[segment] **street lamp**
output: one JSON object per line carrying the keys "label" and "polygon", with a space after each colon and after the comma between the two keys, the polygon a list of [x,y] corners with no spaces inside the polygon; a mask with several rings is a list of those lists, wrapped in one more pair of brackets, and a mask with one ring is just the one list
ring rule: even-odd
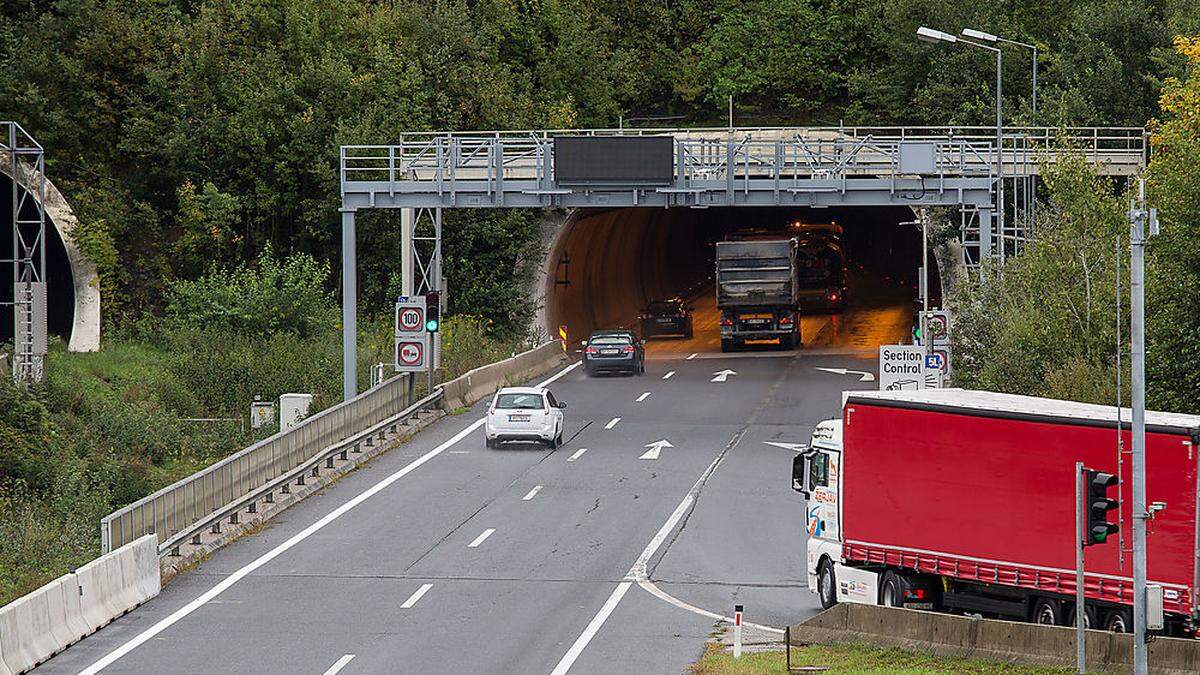
{"label": "street lamp", "polygon": [[982,31],[965,28],[961,31],[963,36],[993,44],[1002,43],[1026,48],[1032,50],[1032,107],[1035,118],[1038,110],[1037,99],[1038,53],[1036,45],[1008,39]]}
{"label": "street lamp", "polygon": [[[960,38],[954,35],[923,26],[917,29],[918,40],[931,43],[942,42],[964,44],[995,53],[996,59],[996,135],[997,191],[996,218],[1000,239],[999,246],[1002,260],[1004,253],[1004,190],[1002,153],[1003,147],[1002,104],[1002,51],[996,47]],[[989,240],[986,255],[991,256],[991,244]]]}

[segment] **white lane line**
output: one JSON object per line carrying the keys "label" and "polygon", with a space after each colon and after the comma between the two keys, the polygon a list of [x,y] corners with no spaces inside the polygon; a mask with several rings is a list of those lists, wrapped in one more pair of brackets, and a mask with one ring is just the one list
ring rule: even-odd
{"label": "white lane line", "polygon": [[468,545],[469,548],[477,548],[496,531],[495,528],[487,528]]}
{"label": "white lane line", "polygon": [[644,392],[635,400],[639,403],[642,402],[646,399],[651,396],[651,392]]}
{"label": "white lane line", "polygon": [[610,430],[616,426],[620,422],[621,418],[619,417],[615,417],[609,421],[604,427],[606,430]]}
{"label": "white lane line", "polygon": [[434,585],[430,583],[426,583],[420,587],[401,605],[401,609],[411,609]]}
{"label": "white lane line", "polygon": [[334,675],[340,671],[355,658],[355,654],[348,654],[343,656],[339,659],[325,671],[323,675]]}
{"label": "white lane line", "polygon": [[675,373],[677,371],[669,371],[660,379],[666,380],[670,379]]}
{"label": "white lane line", "polygon": [[587,450],[589,449],[585,447],[578,450],[567,459],[568,462],[572,462],[576,460],[584,454]]}
{"label": "white lane line", "polygon": [[[251,573],[287,551],[315,533],[459,442],[483,426],[485,419],[480,418],[435,448],[394,473],[388,476],[268,552],[226,577],[206,592],[107,654],[79,673],[79,675],[94,675],[223,593]],[[580,365],[578,361],[565,367],[551,377],[535,386],[544,387],[562,377]]]}
{"label": "white lane line", "polygon": [[697,353],[693,353],[688,356],[685,360],[692,360],[696,358],[699,354]]}
{"label": "white lane line", "polygon": [[535,495],[542,489],[543,485],[536,485],[521,499],[527,501],[532,500]]}
{"label": "white lane line", "polygon": [[637,559],[621,583],[617,586],[599,611],[552,671],[552,675],[565,675],[569,670],[587,645],[614,610],[632,583],[648,579],[646,568],[649,561],[691,507],[703,484],[723,459],[726,453],[721,453],[710,464],[695,483]]}
{"label": "white lane line", "polygon": [[[659,599],[684,610],[713,619],[733,624],[734,619],[692,605],[673,596],[658,588],[654,583],[647,580],[638,580],[639,586]],[[743,620],[743,625],[766,631],[783,635],[784,631],[777,628]]]}

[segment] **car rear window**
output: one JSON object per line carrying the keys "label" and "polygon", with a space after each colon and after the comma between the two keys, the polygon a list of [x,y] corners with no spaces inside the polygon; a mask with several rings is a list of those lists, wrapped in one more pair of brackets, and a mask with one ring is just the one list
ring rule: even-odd
{"label": "car rear window", "polygon": [[522,393],[505,393],[499,395],[496,404],[496,409],[544,409],[544,404],[542,394]]}
{"label": "car rear window", "polygon": [[628,345],[632,343],[631,337],[626,336],[601,336],[595,337],[589,341],[588,345]]}
{"label": "car rear window", "polygon": [[656,302],[648,304],[648,312],[653,313],[674,313],[679,312],[681,308],[679,303],[665,302]]}

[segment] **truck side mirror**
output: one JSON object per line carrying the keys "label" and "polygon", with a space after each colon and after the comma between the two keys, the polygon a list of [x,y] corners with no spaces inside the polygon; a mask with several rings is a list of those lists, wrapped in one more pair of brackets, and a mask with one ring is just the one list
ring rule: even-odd
{"label": "truck side mirror", "polygon": [[806,481],[808,474],[809,455],[806,451],[795,455],[793,459],[792,476],[792,489],[799,492],[807,499],[809,498],[809,492],[807,488]]}

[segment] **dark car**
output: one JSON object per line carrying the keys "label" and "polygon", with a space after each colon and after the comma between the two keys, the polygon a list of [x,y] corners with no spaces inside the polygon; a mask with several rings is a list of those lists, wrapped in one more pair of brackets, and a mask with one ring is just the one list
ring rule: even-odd
{"label": "dark car", "polygon": [[682,300],[675,299],[653,301],[647,304],[640,315],[642,334],[644,338],[658,335],[679,335],[685,338],[691,338],[693,334],[693,327],[692,308]]}
{"label": "dark car", "polygon": [[583,363],[588,375],[595,375],[601,372],[624,372],[640,375],[645,372],[645,361],[644,341],[638,339],[630,330],[605,330],[593,332],[589,339],[584,342]]}

